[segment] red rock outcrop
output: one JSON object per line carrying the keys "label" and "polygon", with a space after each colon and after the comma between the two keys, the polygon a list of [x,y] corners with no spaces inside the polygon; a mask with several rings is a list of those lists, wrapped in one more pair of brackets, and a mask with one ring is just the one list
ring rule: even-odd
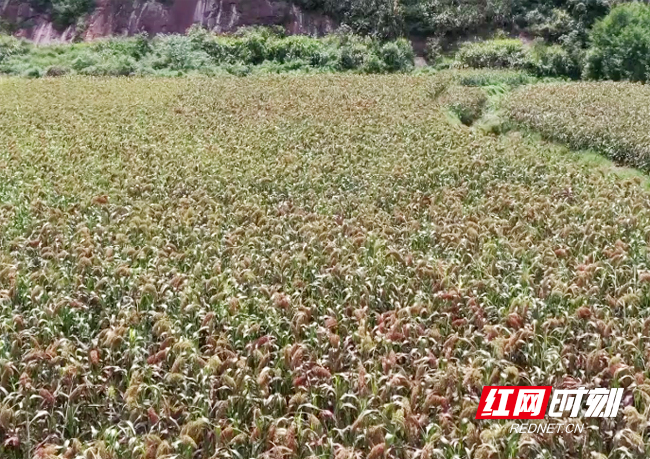
{"label": "red rock outcrop", "polygon": [[25,0],[4,0],[0,5],[0,17],[17,24],[31,24],[27,27],[19,28],[16,34],[40,43],[46,43],[58,41],[69,41],[78,36],[86,40],[90,40],[105,36],[130,35],[145,32],[150,34],[165,33],[183,33],[194,24],[200,24],[218,33],[232,32],[241,27],[253,25],[277,25],[285,27],[289,33],[296,34],[323,35],[334,30],[335,24],[331,18],[316,13],[306,12],[287,1],[279,0],[174,0],[163,3],[155,0],[144,1],[134,0],[97,0],[95,9],[86,19],[87,28],[81,34],[72,26],[65,30],[57,30],[47,16],[36,14]]}

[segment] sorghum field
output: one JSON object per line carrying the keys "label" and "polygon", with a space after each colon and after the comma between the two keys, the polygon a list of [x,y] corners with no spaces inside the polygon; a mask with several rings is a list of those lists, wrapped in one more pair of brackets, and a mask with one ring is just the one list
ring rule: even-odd
{"label": "sorghum field", "polygon": [[[650,237],[650,196],[635,179],[624,180],[583,163],[560,147],[531,141],[517,132],[495,137],[449,121],[435,99],[436,76],[329,75],[204,79],[0,79],[0,458],[170,459],[175,458],[397,458],[646,457],[650,450],[646,424],[650,410],[650,276],[647,244]],[[582,434],[510,434],[506,422],[474,421],[481,388],[486,384],[627,388],[618,418],[581,420],[589,424]],[[620,120],[622,138],[648,120]],[[632,101],[618,96],[629,86],[613,84],[611,106]]]}
{"label": "sorghum field", "polygon": [[612,160],[650,171],[650,87],[641,84],[608,82],[602,83],[585,82],[578,83],[538,85],[525,87],[515,92],[506,102],[506,110],[511,118],[516,122],[540,132],[547,137],[566,143],[578,149],[591,148],[605,154]]}

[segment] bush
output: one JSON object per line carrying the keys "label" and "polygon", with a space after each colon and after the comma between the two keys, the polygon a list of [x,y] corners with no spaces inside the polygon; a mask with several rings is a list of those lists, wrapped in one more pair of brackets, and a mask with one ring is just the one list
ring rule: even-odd
{"label": "bush", "polygon": [[367,48],[359,43],[350,43],[342,46],[340,50],[338,62],[338,68],[341,70],[351,70],[359,68],[363,65],[367,52]]}
{"label": "bush", "polygon": [[596,24],[591,33],[592,46],[587,57],[586,76],[591,78],[600,79],[644,81],[650,80],[650,6],[642,3],[633,2],[615,7],[610,14]]}
{"label": "bush", "polygon": [[407,69],[413,65],[414,55],[411,45],[406,39],[399,39],[395,41],[386,43],[381,48],[379,52],[381,58],[384,63],[387,70],[393,72]]}
{"label": "bush", "polygon": [[253,28],[229,37],[217,36],[195,26],[189,32],[188,37],[194,48],[204,51],[216,65],[232,64],[257,65],[268,62],[288,65],[268,67],[276,69],[292,69],[309,67],[345,70],[359,70],[370,73],[409,70],[413,65],[414,54],[410,43],[403,39],[382,43],[369,37],[363,38],[352,34],[344,27],[336,34],[320,39],[304,36],[285,36],[274,30],[259,28]]}
{"label": "bush", "polygon": [[523,43],[517,39],[494,39],[489,41],[470,43],[466,43],[462,45],[456,56],[457,65],[464,67],[479,68],[518,68],[523,67],[526,57]]}
{"label": "bush", "polygon": [[439,38],[435,37],[431,37],[427,39],[425,49],[425,56],[426,60],[429,65],[435,65],[440,61],[442,57],[443,49]]}
{"label": "bush", "polygon": [[0,36],[0,63],[12,56],[28,53],[31,47],[29,43],[23,40],[10,36]]}
{"label": "bush", "polygon": [[384,73],[386,70],[386,66],[380,57],[372,53],[365,61],[363,67],[363,72],[373,74],[376,73]]}
{"label": "bush", "polygon": [[269,34],[261,33],[257,30],[254,30],[249,33],[241,37],[237,43],[237,53],[240,60],[254,65],[258,65],[265,61],[270,56],[267,47],[269,39]]}
{"label": "bush", "polygon": [[79,72],[86,68],[91,67],[99,63],[100,57],[99,53],[93,53],[89,51],[81,53],[75,58],[71,61],[70,65],[73,71]]}
{"label": "bush", "polygon": [[559,40],[563,36],[576,29],[577,25],[576,22],[566,10],[557,8],[553,8],[549,17],[545,17],[542,15],[538,16],[534,13],[529,16],[531,23],[529,30],[534,36],[543,38],[545,41],[552,42]]}
{"label": "bush", "polygon": [[526,65],[527,69],[536,75],[542,77],[561,77],[565,76],[574,79],[579,79],[582,72],[582,59],[571,54],[566,49],[559,45],[545,45],[544,43],[538,42],[528,50]]}
{"label": "bush", "polygon": [[138,67],[137,61],[133,57],[126,55],[115,55],[106,58],[99,64],[92,68],[87,69],[86,74],[104,76],[127,76],[135,74]]}
{"label": "bush", "polygon": [[29,67],[23,72],[22,76],[26,77],[27,78],[38,78],[42,77],[44,73],[41,69],[34,67]]}
{"label": "bush", "polygon": [[323,46],[319,41],[313,38],[304,36],[292,36],[284,38],[275,38],[269,41],[268,48],[268,59],[283,63],[296,60],[302,60],[310,62],[310,64],[315,66],[324,65],[329,61],[330,57],[325,53],[321,53]]}
{"label": "bush", "polygon": [[174,71],[185,71],[196,70],[210,63],[210,57],[204,51],[195,49],[190,37],[179,35],[169,35],[155,38],[152,43],[152,50],[150,60],[151,67],[155,69],[168,69]]}
{"label": "bush", "polygon": [[582,73],[585,52],[568,39],[566,45],[547,45],[540,38],[531,46],[525,46],[520,40],[499,38],[483,42],[463,44],[456,56],[455,67],[486,68],[498,69],[502,68],[526,70],[540,77],[569,77],[577,80]]}
{"label": "bush", "polygon": [[146,34],[139,34],[127,39],[121,38],[112,38],[97,41],[92,44],[94,48],[97,52],[104,53],[120,54],[127,55],[136,59],[140,59],[150,53],[152,49],[151,43]]}

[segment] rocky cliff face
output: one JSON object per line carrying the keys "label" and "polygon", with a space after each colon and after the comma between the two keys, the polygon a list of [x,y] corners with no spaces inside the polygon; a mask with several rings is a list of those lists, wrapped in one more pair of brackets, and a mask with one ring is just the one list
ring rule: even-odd
{"label": "rocky cliff face", "polygon": [[304,11],[287,1],[275,0],[174,0],[163,3],[155,0],[97,0],[95,10],[86,20],[87,27],[82,31],[76,30],[73,25],[65,30],[57,30],[47,16],[36,14],[25,0],[0,0],[0,17],[11,23],[20,24],[16,34],[39,43],[47,43],[59,41],[69,41],[76,37],[88,40],[106,36],[119,35],[131,35],[143,32],[151,34],[164,33],[184,33],[192,24],[200,24],[218,33],[231,32],[243,26],[256,25],[279,25],[285,27],[289,33],[297,34],[323,35],[334,30],[336,25],[329,17]]}

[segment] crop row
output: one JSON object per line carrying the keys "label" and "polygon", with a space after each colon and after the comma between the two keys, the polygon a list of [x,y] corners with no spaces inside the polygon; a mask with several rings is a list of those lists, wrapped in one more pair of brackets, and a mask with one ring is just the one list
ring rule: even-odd
{"label": "crop row", "polygon": [[570,145],[578,149],[592,149],[602,153],[617,162],[650,171],[650,89],[643,84],[604,82],[605,83],[576,83],[537,85],[521,88],[508,97],[504,105],[508,116],[515,122],[539,132],[545,136]]}

